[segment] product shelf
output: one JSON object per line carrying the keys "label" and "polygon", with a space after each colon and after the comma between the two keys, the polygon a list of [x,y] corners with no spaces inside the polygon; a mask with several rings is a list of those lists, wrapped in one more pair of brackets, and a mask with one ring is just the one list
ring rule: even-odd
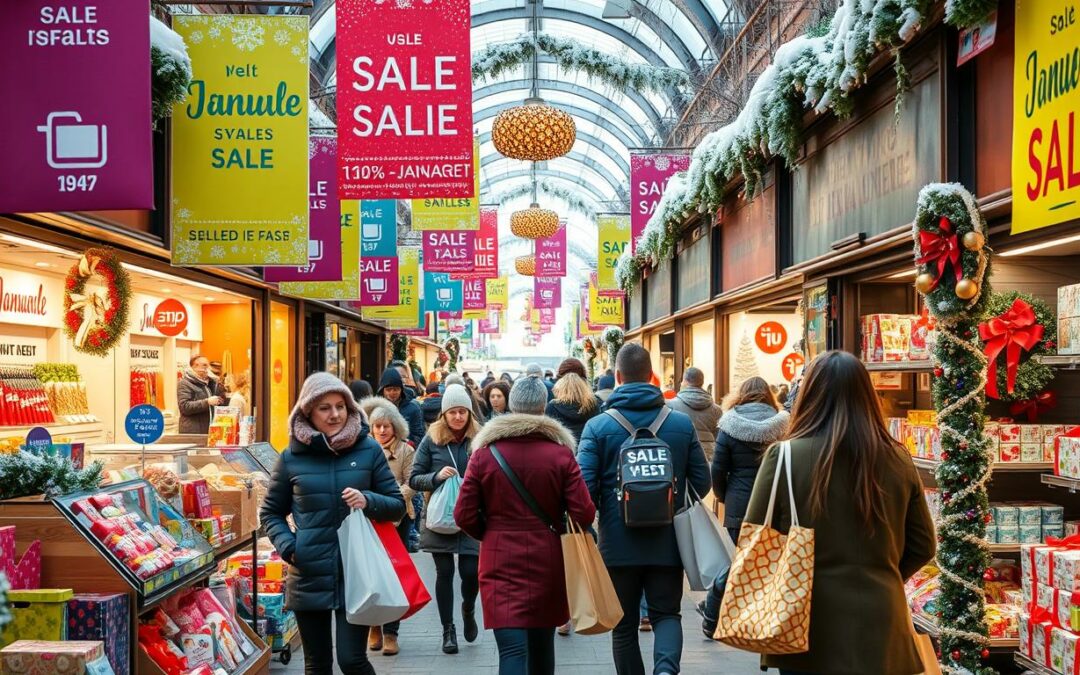
{"label": "product shelf", "polygon": [[1075,369],[1080,367],[1080,355],[1038,355],[1033,357],[1044,365],[1066,369]]}
{"label": "product shelf", "polygon": [[51,436],[69,438],[72,443],[96,444],[104,441],[106,436],[104,423],[100,421],[79,423],[61,423],[27,426],[0,426],[0,438],[19,437],[24,439],[31,429],[40,426],[48,430]]}
{"label": "product shelf", "polygon": [[[913,623],[923,632],[934,637],[938,637],[940,633],[936,623],[932,620],[921,615],[913,614]],[[1019,638],[996,638],[989,641],[989,648],[993,651],[1010,651],[1017,650],[1019,646]]]}
{"label": "product shelf", "polygon": [[863,362],[867,371],[874,372],[906,372],[915,373],[932,372],[934,367],[930,360],[921,360],[917,361],[872,362]]}
{"label": "product shelf", "polygon": [[1025,669],[1037,675],[1061,675],[1045,665],[1041,665],[1017,651],[1014,655],[1015,663]]}
{"label": "product shelf", "polygon": [[[1053,463],[1042,462],[1034,463],[1009,462],[1007,463],[993,463],[991,466],[993,472],[1007,472],[1040,473],[1054,470]],[[940,464],[940,460],[918,457],[911,457],[916,467],[932,471]]]}
{"label": "product shelf", "polygon": [[1080,491],[1080,479],[1072,478],[1050,474],[1044,474],[1041,478],[1042,483],[1049,486],[1066,488],[1072,492]]}

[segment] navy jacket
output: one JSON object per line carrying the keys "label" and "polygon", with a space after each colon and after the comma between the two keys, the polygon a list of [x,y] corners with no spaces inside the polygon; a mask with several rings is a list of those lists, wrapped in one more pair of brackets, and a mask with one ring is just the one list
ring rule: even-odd
{"label": "navy jacket", "polygon": [[[607,567],[655,565],[682,567],[673,526],[628,528],[623,524],[618,494],[618,469],[620,448],[629,436],[626,430],[608,414],[600,414],[585,424],[578,448],[578,459],[585,482],[599,511],[599,548]],[[710,472],[691,419],[681,412],[673,411],[658,432],[658,436],[670,446],[676,483],[675,497],[677,509],[682,505],[688,479],[700,496],[704,497],[710,489]],[[616,408],[635,428],[648,427],[666,404],[661,391],[651,384],[638,382],[620,385],[611,395],[605,408]]]}
{"label": "navy jacket", "polygon": [[[351,511],[342,498],[342,492],[347,486],[360,490],[368,501],[363,513],[371,520],[395,522],[405,514],[405,503],[381,447],[369,434],[369,428],[365,423],[354,446],[335,455],[320,433],[307,446],[294,439],[280,457],[272,473],[269,488],[260,510],[260,518],[274,547],[290,565],[286,585],[286,608],[294,610],[319,610],[343,607],[343,577],[339,551],[337,530]],[[297,530],[291,529],[285,518],[291,514]]]}
{"label": "navy jacket", "polygon": [[387,386],[400,388],[402,393],[396,403],[399,411],[405,419],[409,427],[409,435],[407,440],[415,447],[419,445],[425,434],[424,416],[419,403],[416,400],[416,392],[411,388],[405,386],[400,374],[396,368],[390,367],[384,371],[376,395],[385,396],[383,392]]}

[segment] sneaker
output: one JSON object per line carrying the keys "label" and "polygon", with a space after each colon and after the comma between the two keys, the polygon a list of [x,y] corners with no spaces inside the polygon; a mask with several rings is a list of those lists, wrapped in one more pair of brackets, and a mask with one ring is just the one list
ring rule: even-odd
{"label": "sneaker", "polygon": [[706,611],[706,601],[704,600],[696,604],[695,608],[697,612],[702,618],[702,622],[701,629],[706,638],[713,640],[715,632],[717,627],[718,621],[707,616]]}
{"label": "sneaker", "polygon": [[639,632],[652,632],[652,628],[651,623],[648,617],[642,617],[639,622]]}
{"label": "sneaker", "polygon": [[569,636],[571,632],[572,622],[567,622],[566,624],[562,625],[557,628],[557,633],[561,636]]}

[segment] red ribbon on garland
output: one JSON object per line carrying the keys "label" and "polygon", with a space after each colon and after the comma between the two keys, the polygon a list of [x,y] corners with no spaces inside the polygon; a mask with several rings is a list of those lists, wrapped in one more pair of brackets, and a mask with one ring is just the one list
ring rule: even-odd
{"label": "red ribbon on garland", "polygon": [[919,233],[921,256],[916,261],[919,265],[936,263],[936,273],[929,290],[935,289],[941,279],[946,265],[951,263],[957,283],[963,278],[962,267],[960,263],[961,249],[959,238],[953,225],[946,216],[941,216],[939,222],[939,233],[921,229]]}
{"label": "red ribbon on garland", "polygon": [[997,383],[997,356],[1004,350],[1006,354],[1007,375],[1006,380],[1008,393],[1013,394],[1021,352],[1031,350],[1042,340],[1045,328],[1036,322],[1036,316],[1032,307],[1021,298],[1017,298],[1006,312],[978,325],[980,337],[984,342],[984,352],[989,361],[988,378],[986,393],[991,398],[1000,398]]}
{"label": "red ribbon on garland", "polygon": [[1025,414],[1028,421],[1032,423],[1036,422],[1039,414],[1056,407],[1057,403],[1056,393],[1050,391],[1045,391],[1030,399],[1016,402],[1011,405],[1009,410],[1011,415],[1015,417]]}

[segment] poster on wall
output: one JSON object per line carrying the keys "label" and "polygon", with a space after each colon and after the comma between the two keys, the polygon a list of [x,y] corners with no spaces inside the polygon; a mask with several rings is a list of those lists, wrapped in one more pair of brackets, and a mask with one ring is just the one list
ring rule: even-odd
{"label": "poster on wall", "polygon": [[53,0],[21,0],[4,4],[4,15],[0,25],[0,89],[7,99],[0,109],[0,145],[5,155],[0,164],[0,212],[64,211],[154,208],[150,78],[150,42],[146,0],[72,0],[61,3]]}
{"label": "poster on wall", "polygon": [[340,300],[359,300],[360,218],[360,202],[355,200],[342,200],[341,205],[340,230],[342,277],[341,281],[315,282],[282,282],[279,286],[279,291],[284,294],[309,299]]}
{"label": "poster on wall", "polygon": [[174,107],[172,119],[171,212],[173,265],[227,265],[302,266],[308,264],[308,57],[308,16],[200,15],[174,17],[174,28],[186,41],[195,75],[186,101]]}
{"label": "poster on wall", "polygon": [[1078,58],[1077,47],[1080,42],[1080,26],[1075,7],[1063,8],[1063,3],[1052,0],[1017,0],[1016,9],[1013,96],[1012,203],[1012,233],[1016,234],[1080,218],[1080,113],[1080,83],[1077,79]]}
{"label": "poster on wall", "polygon": [[624,301],[625,295],[624,291],[617,295],[609,294],[600,294],[599,289],[590,284],[589,290],[589,310],[588,314],[590,323],[594,325],[613,326],[623,327],[625,323]]}
{"label": "poster on wall", "polygon": [[473,267],[471,271],[452,274],[453,278],[476,278],[491,279],[498,276],[499,259],[498,248],[498,206],[482,206],[480,210],[480,226],[474,236],[474,256]]}
{"label": "poster on wall", "polygon": [[378,319],[399,322],[413,326],[418,326],[422,312],[420,300],[420,274],[419,265],[422,251],[417,247],[398,247],[398,261],[397,304],[389,306],[360,305],[364,319]]}
{"label": "poster on wall", "polygon": [[341,0],[336,4],[337,104],[340,151],[340,189],[342,198],[470,198],[476,196],[474,179],[471,56],[471,12],[469,0],[426,0],[422,2],[373,2],[369,0]]}
{"label": "poster on wall", "polygon": [[412,200],[411,207],[412,218],[410,227],[414,231],[439,230],[477,230],[480,226],[480,204],[478,196],[480,192],[480,145],[478,137],[475,137],[473,147],[473,188],[468,197],[430,197]]}
{"label": "poster on wall", "polygon": [[505,309],[508,304],[508,277],[502,276],[486,280],[486,298],[488,307],[494,309]]}
{"label": "poster on wall", "polygon": [[776,385],[789,383],[801,372],[802,356],[793,350],[802,326],[799,314],[741,313],[731,314],[729,321],[729,351],[730,375],[729,390],[737,387],[748,378],[757,376],[765,379],[769,384]]}
{"label": "poster on wall", "polygon": [[598,288],[603,291],[618,291],[618,285],[615,279],[615,268],[619,258],[630,243],[631,233],[630,217],[624,214],[602,214],[597,217],[598,241]]}
{"label": "poster on wall", "polygon": [[341,207],[337,195],[336,161],[337,151],[337,138],[330,136],[312,136],[309,140],[309,203],[308,264],[300,267],[264,267],[264,280],[272,282],[295,281],[340,281],[342,277],[340,234]]}
{"label": "poster on wall", "polygon": [[638,238],[651,218],[668,182],[673,175],[689,168],[690,158],[689,153],[656,153],[645,150],[633,150],[630,157],[631,213],[631,252],[633,253]]}
{"label": "poster on wall", "polygon": [[566,220],[560,220],[559,226],[555,233],[549,237],[535,240],[535,274],[539,276],[554,277],[564,277],[567,273],[567,224]]}

